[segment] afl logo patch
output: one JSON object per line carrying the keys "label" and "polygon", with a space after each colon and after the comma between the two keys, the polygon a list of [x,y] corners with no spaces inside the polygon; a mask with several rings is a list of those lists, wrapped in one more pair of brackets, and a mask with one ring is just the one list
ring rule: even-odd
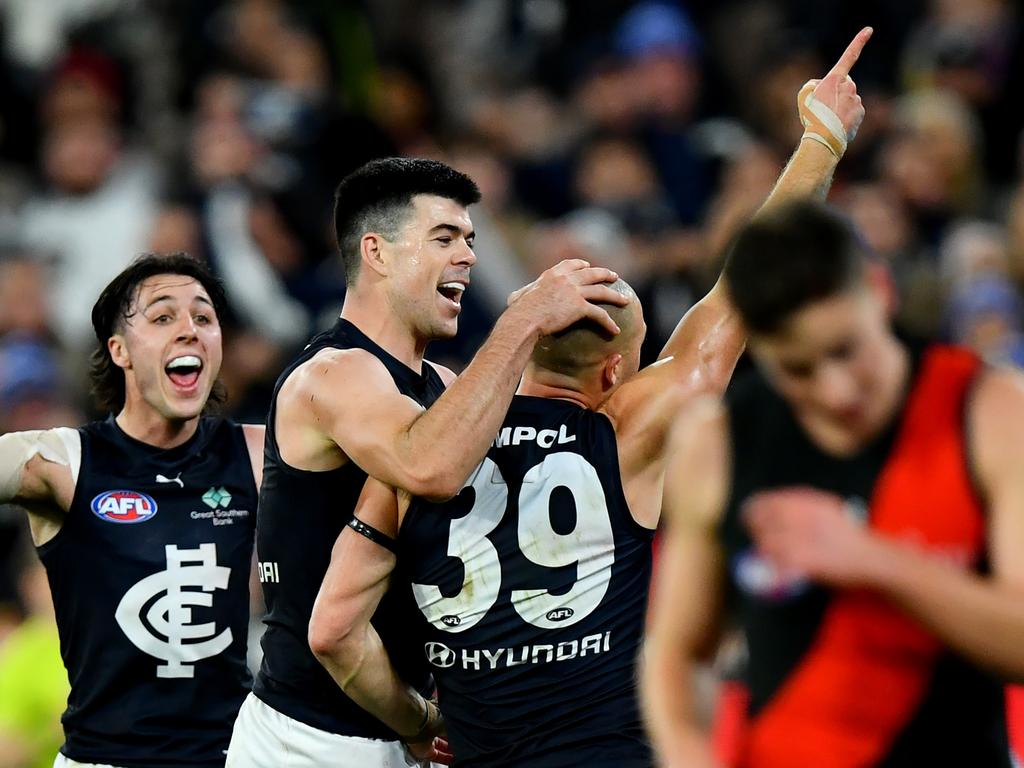
{"label": "afl logo patch", "polygon": [[96,516],[109,522],[130,524],[144,522],[154,517],[158,509],[156,502],[152,497],[138,492],[126,490],[116,490],[103,493],[95,497],[91,503],[91,509]]}

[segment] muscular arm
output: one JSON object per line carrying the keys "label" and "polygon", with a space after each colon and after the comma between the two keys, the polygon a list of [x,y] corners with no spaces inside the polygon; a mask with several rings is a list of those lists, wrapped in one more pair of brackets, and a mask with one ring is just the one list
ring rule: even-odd
{"label": "muscular arm", "polygon": [[799,490],[777,506],[751,513],[750,524],[759,548],[779,565],[833,586],[869,588],[883,594],[939,637],[944,643],[976,663],[1014,681],[1024,681],[1024,562],[1019,553],[1024,550],[1024,375],[1003,370],[986,376],[975,393],[969,416],[969,435],[978,481],[986,497],[991,574],[982,576],[907,544],[882,537],[853,522],[842,512],[842,502]]}
{"label": "muscular arm", "polygon": [[36,545],[42,545],[56,534],[71,503],[81,460],[81,445],[78,431],[68,428],[10,433],[0,436],[0,503],[15,503],[28,509],[33,538]]}
{"label": "muscular arm", "polygon": [[[313,609],[309,630],[309,643],[314,654],[350,698],[407,740],[419,740],[439,735],[443,729],[437,710],[414,689],[399,678],[376,631],[370,621],[387,588],[396,560],[393,553],[346,527],[336,541],[330,564]],[[398,501],[394,491],[371,478],[367,482],[355,513],[357,518],[392,538],[398,533]]]}
{"label": "muscular arm", "polygon": [[703,399],[691,404],[678,419],[670,451],[671,458],[665,480],[664,511],[667,523],[655,578],[641,671],[642,701],[647,725],[662,763],[671,768],[709,768],[716,765],[707,739],[696,725],[693,678],[698,663],[712,654],[717,644],[721,596],[722,562],[715,529],[725,501],[727,478],[726,443],[721,406]]}
{"label": "muscular arm", "polygon": [[[471,363],[432,406],[425,410],[399,393],[383,365],[370,354],[358,349],[324,351],[296,371],[278,394],[278,424],[288,424],[291,432],[302,434],[299,454],[309,450],[329,453],[334,445],[369,474],[392,486],[429,499],[446,499],[458,492],[488,448],[501,423],[535,343],[540,336],[560,330],[585,317],[616,333],[619,329],[599,303],[622,305],[629,300],[607,285],[618,277],[607,269],[591,267],[581,260],[568,260],[546,271],[537,281],[512,295],[509,307]],[[288,461],[289,447],[282,444],[282,453]],[[287,440],[278,429],[279,445]]]}

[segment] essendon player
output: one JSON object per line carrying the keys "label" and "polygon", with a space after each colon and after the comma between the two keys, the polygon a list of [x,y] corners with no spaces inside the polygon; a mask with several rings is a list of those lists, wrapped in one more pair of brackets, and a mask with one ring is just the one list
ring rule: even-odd
{"label": "essendon player", "polygon": [[[615,287],[631,300],[625,307],[608,309],[623,331],[613,340],[587,324],[540,340],[492,448],[456,498],[436,505],[372,482],[363,493],[353,523],[340,536],[309,627],[312,647],[337,681],[355,701],[393,727],[413,731],[437,720],[437,712],[399,679],[369,620],[391,579],[393,592],[401,588],[416,600],[407,628],[432,666],[439,689],[441,709],[457,766],[529,766],[541,768],[650,766],[652,760],[637,706],[634,666],[642,632],[651,564],[651,540],[659,515],[667,433],[681,402],[699,392],[723,390],[744,343],[744,332],[719,285],[680,322],[657,363],[637,374],[640,345],[645,331],[640,304],[622,281]],[[794,196],[824,194],[839,154],[817,141],[802,142],[766,208]],[[843,113],[850,131],[864,114],[845,72],[837,68],[818,88],[842,92]],[[851,64],[870,33],[863,32],[844,58]]]}
{"label": "essendon player", "polygon": [[737,764],[746,768],[973,766],[1009,766],[1002,678],[1024,678],[1024,423],[1024,377],[1015,371],[987,369],[972,353],[954,347],[905,343],[889,327],[885,273],[868,261],[849,226],[825,207],[805,203],[785,208],[749,225],[737,240],[725,271],[734,302],[751,332],[749,346],[760,370],[731,389],[724,406],[706,402],[695,405],[682,422],[666,483],[665,510],[669,525],[655,595],[643,678],[649,723],[668,766],[717,765],[694,723],[686,677],[700,654],[714,649],[719,619],[730,607],[747,639],[745,720],[735,749]]}
{"label": "essendon player", "polygon": [[13,433],[0,437],[0,502],[17,502],[28,508],[31,531],[50,582],[63,656],[72,686],[63,720],[66,740],[55,766],[223,767],[233,720],[250,685],[246,661],[250,575],[259,477],[262,470],[263,427],[243,426],[203,413],[214,389],[222,358],[219,318],[225,303],[223,289],[203,265],[184,255],[142,256],[115,278],[97,300],[92,317],[98,345],[93,357],[92,380],[99,400],[112,416],[79,428]]}

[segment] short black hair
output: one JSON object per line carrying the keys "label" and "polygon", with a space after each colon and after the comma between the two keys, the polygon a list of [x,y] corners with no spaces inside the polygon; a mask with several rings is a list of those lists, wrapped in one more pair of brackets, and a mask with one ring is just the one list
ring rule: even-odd
{"label": "short black hair", "polygon": [[[227,304],[223,286],[205,264],[184,252],[167,254],[146,253],[139,256],[104,288],[92,309],[92,322],[97,342],[90,361],[90,377],[93,395],[99,407],[110,412],[119,412],[125,404],[125,378],[123,370],[114,363],[107,347],[107,342],[133,314],[133,306],[139,286],[147,279],[156,275],[169,274],[189,277],[201,284],[209,296],[218,319],[223,318]],[[211,391],[210,402],[221,403],[226,398],[223,388],[218,382]]]}
{"label": "short black hair", "polygon": [[849,223],[822,203],[802,201],[785,205],[776,210],[762,214],[745,226],[734,240],[723,271],[730,296],[747,328],[754,333],[772,333],[778,331],[793,314],[814,302],[841,294],[863,278],[866,254]]}
{"label": "short black hair", "polygon": [[369,231],[376,231],[388,238],[396,236],[413,197],[420,194],[435,195],[451,199],[466,207],[480,200],[480,191],[471,178],[441,162],[422,158],[391,157],[370,161],[344,178],[338,186],[335,195],[334,221],[336,238],[344,267],[347,285],[351,285],[358,274],[360,261],[359,244],[364,234]]}

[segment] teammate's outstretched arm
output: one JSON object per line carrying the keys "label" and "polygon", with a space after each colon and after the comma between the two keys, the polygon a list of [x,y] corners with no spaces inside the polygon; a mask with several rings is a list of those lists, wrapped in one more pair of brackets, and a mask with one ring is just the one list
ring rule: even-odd
{"label": "teammate's outstretched arm", "polygon": [[652,595],[640,675],[643,708],[647,725],[660,759],[659,764],[673,768],[710,768],[716,765],[708,740],[695,722],[693,674],[698,663],[712,657],[718,644],[723,563],[715,532],[726,501],[728,481],[727,442],[723,406],[707,397],[687,405],[677,420],[670,443],[669,464],[666,471],[663,508],[666,523]]}
{"label": "teammate's outstretched arm", "polygon": [[990,575],[982,576],[937,555],[923,552],[911,545],[885,538],[852,520],[838,496],[808,489],[793,489],[764,494],[751,501],[747,522],[758,548],[777,565],[831,586],[873,589],[883,594],[937,635],[945,643],[978,664],[1016,682],[1024,682],[1024,560],[1019,553],[1024,552],[1024,376],[1015,371],[990,372],[979,382],[971,402],[968,423],[972,462],[988,511]]}
{"label": "teammate's outstretched arm", "polygon": [[38,546],[50,539],[60,527],[64,514],[70,507],[81,462],[81,440],[77,431],[69,428],[50,429],[10,433],[0,436],[0,503],[16,503],[28,508],[33,539]]}
{"label": "teammate's outstretched arm", "polygon": [[282,389],[277,403],[312,408],[312,422],[364,471],[386,483],[427,499],[446,499],[456,494],[484,455],[496,434],[537,340],[587,317],[616,334],[619,329],[598,302],[622,306],[629,300],[608,286],[618,278],[611,270],[590,267],[584,260],[567,260],[546,271],[537,280],[512,295],[510,305],[468,367],[457,377],[439,368],[450,387],[428,410],[400,394],[382,363],[364,350],[337,350],[326,353]]}
{"label": "teammate's outstretched arm", "polygon": [[[690,309],[680,321],[660,354],[658,363],[646,369],[619,390],[608,403],[609,414],[627,416],[638,410],[644,411],[643,420],[648,421],[649,405],[661,402],[671,406],[672,402],[658,396],[669,387],[681,387],[683,397],[698,393],[721,393],[726,387],[746,342],[746,331],[728,296],[728,288],[720,278],[706,296]],[[853,40],[834,66],[822,79],[809,81],[798,94],[798,111],[806,131],[768,199],[756,215],[762,215],[792,200],[827,197],[835,168],[863,120],[865,111],[849,73],[872,34],[871,28],[864,28]],[[662,438],[675,409],[670,407],[664,411]]]}
{"label": "teammate's outstretched arm", "polygon": [[[349,526],[338,536],[329,566],[314,606],[309,627],[309,645],[314,654],[350,698],[399,734],[419,758],[448,763],[445,743],[434,738],[444,736],[444,723],[438,708],[401,679],[395,670],[379,636],[370,621],[386,591],[396,560],[395,555],[385,546],[358,533]],[[394,490],[369,477],[357,506],[354,520],[366,524],[393,541],[398,531],[399,502]]]}
{"label": "teammate's outstretched arm", "polygon": [[[834,172],[849,143],[854,138],[866,112],[849,73],[872,34],[870,26],[858,33],[830,71],[821,80],[811,80],[802,87],[797,98],[799,116],[805,131],[793,155],[782,172],[773,190],[755,216],[759,216],[791,201],[810,198],[825,199],[830,189]],[[664,359],[696,351],[697,372],[710,389],[722,391],[727,384],[745,341],[746,334],[729,300],[724,282],[720,279],[707,295],[684,316],[659,356]]]}

